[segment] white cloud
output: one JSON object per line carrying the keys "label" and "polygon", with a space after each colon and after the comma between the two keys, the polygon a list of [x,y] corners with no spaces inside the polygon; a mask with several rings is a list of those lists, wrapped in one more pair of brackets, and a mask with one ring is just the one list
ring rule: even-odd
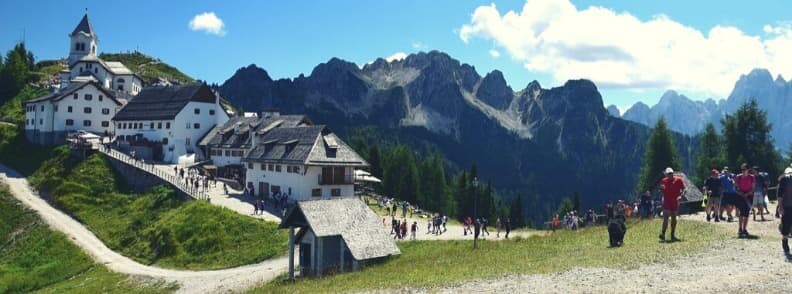
{"label": "white cloud", "polygon": [[219,36],[223,36],[226,34],[225,27],[224,23],[222,19],[218,18],[214,12],[205,12],[200,14],[195,15],[189,23],[189,28],[194,31],[204,31],[205,33]]}
{"label": "white cloud", "polygon": [[498,50],[492,49],[490,51],[489,49],[489,54],[494,58],[499,58],[500,56],[500,52]]}
{"label": "white cloud", "polygon": [[567,0],[527,0],[521,12],[499,12],[494,4],[479,7],[473,12],[470,22],[459,29],[459,36],[466,44],[476,39],[491,40],[507,54],[523,63],[526,69],[541,73],[550,73],[559,82],[576,78],[589,78],[602,87],[636,89],[669,88],[726,96],[739,76],[757,67],[767,68],[775,73],[792,76],[792,27],[787,23],[763,26],[764,36],[748,35],[736,27],[717,25],[706,33],[677,22],[664,15],[658,15],[648,20],[641,20],[626,12],[619,13],[607,8],[593,6],[580,10]]}
{"label": "white cloud", "polygon": [[403,52],[397,52],[385,58],[387,62],[397,61],[405,59],[407,56],[407,54]]}
{"label": "white cloud", "polygon": [[428,46],[422,42],[418,41],[417,42],[413,42],[411,45],[413,49],[419,50],[423,50],[428,49]]}

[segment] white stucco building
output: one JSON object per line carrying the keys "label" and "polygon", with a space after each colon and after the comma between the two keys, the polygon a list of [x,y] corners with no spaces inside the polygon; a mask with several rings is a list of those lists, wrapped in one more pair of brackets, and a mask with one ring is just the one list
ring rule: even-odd
{"label": "white stucco building", "polygon": [[86,14],[70,35],[68,69],[60,73],[60,86],[53,93],[23,102],[26,116],[25,123],[25,132],[29,141],[40,144],[56,144],[64,142],[66,134],[73,131],[83,130],[101,135],[111,134],[116,130],[110,120],[128,100],[139,92],[143,85],[142,79],[119,62],[106,62],[97,57],[99,40]]}
{"label": "white stucco building", "polygon": [[153,86],[144,88],[115,115],[112,120],[115,127],[116,142],[123,148],[130,148],[136,150],[138,156],[171,163],[191,163],[208,158],[198,147],[198,143],[217,125],[223,124],[230,118],[221,104],[219,95],[202,82],[197,84],[162,86]]}
{"label": "white stucco building", "polygon": [[328,199],[354,196],[354,169],[369,166],[366,161],[324,125],[314,125],[307,117],[298,115],[281,116],[273,115],[261,117],[235,117],[225,124],[214,129],[201,143],[218,169],[219,176],[240,175],[247,187],[252,187],[256,195],[263,197],[269,197],[276,194],[289,195],[289,201]]}

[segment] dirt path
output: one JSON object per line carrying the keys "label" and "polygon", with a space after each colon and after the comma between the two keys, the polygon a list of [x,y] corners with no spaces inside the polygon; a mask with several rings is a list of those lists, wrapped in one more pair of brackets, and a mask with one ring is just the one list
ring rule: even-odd
{"label": "dirt path", "polygon": [[[732,292],[787,293],[792,292],[792,282],[788,279],[792,269],[792,261],[787,260],[780,247],[780,237],[777,230],[780,221],[771,216],[769,222],[749,222],[748,231],[760,238],[751,240],[736,238],[737,224],[723,222],[715,224],[734,230],[734,236],[718,242],[708,249],[699,253],[678,257],[663,263],[646,264],[634,269],[580,268],[558,273],[533,275],[512,275],[494,279],[465,282],[438,289],[420,289],[412,288],[400,289],[400,292],[483,293],[520,293],[528,291],[534,293],[669,293],[719,293]],[[683,216],[689,220],[704,221],[704,214]]]}
{"label": "dirt path", "polygon": [[55,209],[31,190],[27,180],[15,171],[0,164],[0,177],[9,187],[13,195],[24,204],[37,212],[46,223],[53,229],[64,233],[73,242],[94,258],[95,261],[104,265],[116,272],[142,278],[163,280],[169,283],[174,282],[180,285],[178,292],[187,293],[227,292],[246,289],[271,280],[287,270],[288,259],[284,257],[266,261],[256,264],[221,270],[201,271],[171,270],[140,264],[110,249],[88,229],[82,224],[59,210]]}

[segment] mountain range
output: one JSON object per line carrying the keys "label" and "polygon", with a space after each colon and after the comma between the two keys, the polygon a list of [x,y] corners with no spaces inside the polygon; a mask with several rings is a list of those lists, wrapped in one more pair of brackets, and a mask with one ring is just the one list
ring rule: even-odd
{"label": "mountain range", "polygon": [[767,69],[755,69],[746,75],[739,76],[730,95],[725,99],[718,100],[710,99],[703,101],[695,101],[674,91],[666,91],[657,104],[651,107],[641,102],[636,103],[621,116],[616,112],[611,111],[611,115],[650,126],[654,125],[661,116],[665,117],[671,130],[692,136],[702,132],[707,123],[712,123],[720,130],[720,120],[727,114],[733,113],[744,103],[752,99],[756,100],[759,107],[767,112],[768,120],[773,126],[771,133],[778,149],[787,149],[792,142],[792,120],[788,119],[788,114],[792,113],[792,81],[785,81],[783,77],[779,75],[774,79]]}
{"label": "mountain range", "polygon": [[[379,59],[362,67],[350,62],[335,58],[316,66],[308,76],[301,75],[292,79],[273,80],[264,69],[252,65],[241,68],[218,88],[221,94],[233,104],[249,112],[275,108],[285,114],[300,113],[307,114],[316,122],[326,124],[342,135],[359,134],[361,129],[375,129],[378,134],[371,137],[372,142],[388,145],[396,141],[408,144],[418,149],[425,145],[444,154],[450,170],[460,170],[476,162],[482,179],[491,179],[502,195],[508,198],[520,193],[527,199],[525,207],[534,220],[546,219],[563,197],[579,192],[582,205],[589,207],[602,205],[604,201],[627,197],[633,194],[650,129],[646,126],[609,115],[595,84],[587,80],[570,80],[560,87],[544,88],[534,80],[516,92],[506,83],[502,73],[496,70],[481,76],[472,65],[461,63],[440,51],[414,53],[400,60]],[[692,140],[678,133],[675,140],[681,150],[691,150]],[[690,156],[683,153],[686,163],[690,162]]]}

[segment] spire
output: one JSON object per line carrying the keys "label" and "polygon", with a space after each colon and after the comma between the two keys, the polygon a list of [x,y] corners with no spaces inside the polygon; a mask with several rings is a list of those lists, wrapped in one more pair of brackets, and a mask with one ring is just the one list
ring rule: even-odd
{"label": "spire", "polygon": [[84,16],[79,23],[70,36],[73,36],[81,32],[85,33],[91,36],[95,37],[95,33],[91,24],[88,18],[87,9],[86,7],[86,12]]}

